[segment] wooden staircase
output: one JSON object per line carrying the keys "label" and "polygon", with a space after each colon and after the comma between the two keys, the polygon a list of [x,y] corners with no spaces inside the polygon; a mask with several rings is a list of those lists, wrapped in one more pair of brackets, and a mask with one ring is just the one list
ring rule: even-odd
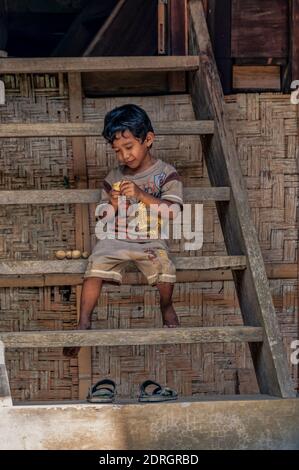
{"label": "wooden staircase", "polygon": [[[242,327],[181,328],[173,330],[155,329],[80,331],[47,331],[0,333],[0,339],[6,347],[45,347],[135,345],[213,342],[248,342],[249,344],[261,394],[287,398],[295,396],[289,374],[287,360],[272,300],[260,247],[250,213],[246,190],[235,145],[225,117],[224,100],[218,73],[213,55],[202,4],[200,0],[190,0],[189,5],[190,11],[189,56],[167,57],[101,57],[34,59],[0,59],[0,73],[33,73],[62,72],[77,76],[80,72],[105,71],[155,72],[160,71],[185,71],[188,75],[190,93],[197,121],[181,122],[153,123],[158,134],[189,134],[200,135],[203,144],[205,157],[212,188],[185,188],[186,201],[215,201],[227,249],[228,256],[187,258],[176,256],[175,261],[178,270],[232,269],[232,271],[244,323]],[[99,190],[85,189],[76,190],[18,191],[0,191],[0,204],[48,204],[59,203],[83,205],[99,201]],[[91,123],[76,122],[65,124],[0,124],[0,137],[64,136],[72,138],[97,135],[102,123]],[[87,264],[84,260],[60,261],[0,261],[0,272],[3,276],[53,273],[83,273]],[[1,374],[0,395],[9,390],[5,371]]]}

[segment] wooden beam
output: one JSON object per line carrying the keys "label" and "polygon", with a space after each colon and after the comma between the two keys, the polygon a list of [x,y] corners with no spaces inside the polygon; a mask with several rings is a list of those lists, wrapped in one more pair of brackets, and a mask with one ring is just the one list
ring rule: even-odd
{"label": "wooden beam", "polygon": [[233,65],[233,90],[259,90],[276,91],[280,91],[281,85],[281,73],[280,66],[276,65],[263,66],[261,65],[247,65],[249,66],[241,65],[243,66]]}
{"label": "wooden beam", "polygon": [[[85,191],[88,187],[88,176],[85,138],[81,137],[73,137],[72,141],[74,176],[78,188]],[[76,247],[78,250],[91,252],[91,242],[89,220],[89,206],[86,204],[76,204],[75,209],[75,237]],[[83,119],[82,88],[81,77],[80,73],[68,73],[70,119],[75,123],[82,123]],[[88,390],[91,385],[92,368],[91,363],[91,350],[84,348],[80,351],[78,358],[79,399],[85,398]],[[76,288],[76,298],[77,316],[78,322],[80,317],[82,287],[78,285]]]}
{"label": "wooden beam", "polygon": [[202,270],[219,269],[223,269],[242,270],[246,268],[246,257],[242,256],[202,256],[198,257],[174,257],[176,268],[179,270]]}
{"label": "wooden beam", "polygon": [[[167,8],[168,12],[168,47],[169,55],[183,56],[188,54],[188,36],[187,13],[187,0],[168,0],[168,4]],[[169,92],[174,93],[186,91],[186,76],[184,72],[170,72],[168,75],[168,84]]]}
{"label": "wooden beam", "polygon": [[[299,80],[299,0],[290,0],[289,2],[291,15],[289,15],[289,28],[290,26],[289,41],[290,48],[289,55],[289,67],[291,70],[290,77],[290,81]],[[299,255],[298,257],[299,249],[299,239],[297,242],[297,312],[299,312]],[[297,365],[297,391],[299,394],[299,365]],[[297,104],[296,109],[296,113],[297,123],[299,123],[299,108]],[[299,219],[299,206],[297,203],[297,208],[296,212],[297,218],[297,224]],[[299,338],[299,323],[297,320],[297,338]],[[297,151],[297,168],[299,168],[299,157]]]}
{"label": "wooden beam", "polygon": [[263,335],[262,328],[254,327],[243,327],[203,327],[181,328],[158,328],[134,329],[94,330],[77,331],[77,330],[60,331],[8,332],[0,332],[0,340],[4,343],[6,347],[15,348],[34,348],[38,347],[43,348],[51,347],[76,346],[107,346],[140,345],[171,344],[176,344],[238,342],[259,342],[263,341]]}
{"label": "wooden beam", "polygon": [[[27,261],[20,261],[0,260],[0,270],[1,276],[20,275],[51,274],[51,273],[64,274],[81,274],[85,272],[88,260],[80,259],[78,260],[49,260]],[[246,257],[242,256],[211,256],[189,257],[182,257],[172,256],[175,264],[179,270],[196,270],[219,269],[246,269]]]}
{"label": "wooden beam", "polygon": [[168,16],[169,22],[168,26],[169,36],[169,48],[171,55],[176,56],[183,56],[188,54],[188,39],[187,16],[187,0],[168,0]]}
{"label": "wooden beam", "polygon": [[263,57],[267,58],[278,57],[278,58],[287,57],[288,53],[288,0],[232,0],[232,24],[231,57]]}
{"label": "wooden beam", "polygon": [[290,52],[291,70],[292,68],[291,75],[291,80],[299,80],[299,0],[291,0],[290,5]]}
{"label": "wooden beam", "polygon": [[196,119],[215,119],[215,134],[210,138],[202,138],[206,163],[212,186],[226,185],[231,187],[232,195],[229,204],[216,203],[217,209],[227,249],[230,255],[242,253],[247,256],[248,266],[246,270],[233,272],[239,302],[245,325],[259,325],[264,328],[265,336],[263,344],[258,347],[251,346],[251,350],[259,386],[262,393],[286,397],[295,396],[288,368],[288,363],[269,287],[261,251],[254,225],[252,221],[245,185],[236,148],[226,115],[223,94],[208,32],[201,0],[189,0],[190,14],[190,44],[189,53],[200,56],[201,60],[200,70],[190,76],[190,90]]}
{"label": "wooden beam", "polygon": [[[72,123],[26,123],[0,124],[0,138],[26,138],[55,137],[74,137],[78,136],[85,137],[99,137],[103,139],[100,134],[103,127],[103,120],[91,123],[76,122]],[[155,131],[156,135],[190,135],[213,134],[214,130],[214,125],[213,121],[167,121],[163,122],[153,122],[153,127]]]}
{"label": "wooden beam", "polygon": [[[78,189],[74,190],[68,189],[58,189],[56,190],[24,190],[0,191],[0,205],[29,204],[82,204],[97,203],[100,201],[101,189]],[[230,188],[225,187],[211,188],[203,188],[196,187],[192,188],[184,188],[184,200],[189,202],[194,201],[198,202],[211,201],[229,201],[230,197]]]}
{"label": "wooden beam", "polygon": [[230,94],[232,91],[232,67],[233,63],[231,55],[231,21],[232,9],[231,0],[221,0],[220,2],[216,0],[208,0],[208,15],[207,19],[211,41],[213,45],[213,49],[219,73],[224,94]]}
{"label": "wooden beam", "polygon": [[163,55],[167,53],[166,40],[166,15],[167,11],[166,6],[166,2],[163,0],[158,0],[158,16],[157,20],[158,24],[158,53],[159,55]]}
{"label": "wooden beam", "polygon": [[199,65],[199,58],[195,56],[153,56],[151,57],[88,57],[72,58],[68,57],[64,58],[5,58],[0,59],[0,74],[35,73],[84,72],[156,72],[179,71],[193,71],[198,69]]}
{"label": "wooden beam", "polygon": [[[83,273],[79,274],[50,274],[24,275],[14,275],[0,276],[0,288],[7,287],[41,287],[50,286],[79,285],[83,283]],[[232,271],[227,269],[211,269],[207,270],[203,270],[177,271],[176,275],[178,283],[228,281],[233,281]],[[298,271],[297,263],[283,263],[277,264],[267,263],[266,270],[268,279],[297,279]],[[137,271],[125,273],[123,280],[123,285],[147,285],[147,281],[141,272]]]}
{"label": "wooden beam", "polygon": [[10,388],[7,371],[5,363],[4,348],[4,344],[0,339],[0,408],[3,406],[12,406],[12,399],[11,395]]}
{"label": "wooden beam", "polygon": [[[74,177],[79,190],[86,190],[88,186],[88,182],[87,163],[85,145],[85,139],[81,137],[75,137],[72,139],[73,155]],[[81,123],[83,119],[82,96],[82,92],[81,75],[77,73],[68,73],[69,91],[70,113],[70,119],[76,123]],[[91,246],[90,242],[89,223],[89,208],[87,204],[83,206],[79,203],[76,207],[76,246],[78,250],[90,252]]]}

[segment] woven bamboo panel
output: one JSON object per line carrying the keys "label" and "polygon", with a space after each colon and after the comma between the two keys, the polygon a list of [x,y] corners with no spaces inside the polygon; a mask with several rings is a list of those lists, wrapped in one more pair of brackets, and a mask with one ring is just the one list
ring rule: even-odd
{"label": "woven bamboo panel", "polygon": [[[227,105],[238,148],[243,171],[246,178],[254,222],[257,228],[265,260],[276,262],[296,262],[297,235],[294,210],[299,181],[295,158],[297,128],[294,108],[289,103],[289,96],[266,94],[262,95],[237,95],[227,98]],[[187,345],[136,347],[92,348],[93,382],[100,378],[110,377],[117,381],[120,396],[136,396],[138,384],[149,377],[176,388],[182,395],[214,393],[256,393],[257,387],[247,344],[210,344],[206,345]],[[21,259],[52,259],[54,251],[59,248],[74,248],[74,207],[66,205],[48,206],[2,206],[0,210],[0,258]],[[75,186],[73,175],[71,142],[64,138],[39,139],[2,139],[0,158],[0,189],[49,189]],[[61,350],[7,350],[7,356],[12,392],[15,400],[65,399],[76,398],[78,391],[78,375],[77,360],[64,358]],[[8,331],[73,328],[76,322],[75,287],[70,290],[56,287],[0,290],[0,329]],[[7,106],[1,107],[0,122],[67,122],[69,118],[67,90],[63,77],[47,76],[6,76]],[[174,294],[174,303],[183,326],[225,326],[242,324],[234,287],[231,281],[176,284]],[[124,286],[120,288],[106,285],[93,316],[93,328],[130,328],[162,326],[156,289],[145,286]],[[84,99],[84,120],[91,121],[101,119],[113,107],[132,101],[144,107],[154,121],[194,119],[190,98],[186,95],[151,97]],[[209,182],[203,161],[199,139],[194,136],[158,136],[154,146],[154,155],[176,165],[186,186],[208,186]],[[296,280],[275,280],[270,283],[286,347],[289,351],[291,340],[297,338]],[[204,244],[202,250],[188,253],[183,251],[183,242],[171,243],[171,251],[187,256],[227,254],[214,205],[205,203],[204,218]],[[115,163],[115,157],[109,146],[99,138],[87,138],[86,143],[89,187],[98,188],[108,171]],[[94,234],[94,207],[90,207],[91,234]],[[297,372],[293,366],[292,371],[295,380]]]}
{"label": "woven bamboo panel", "polygon": [[[298,257],[298,227],[296,217],[296,210],[299,192],[298,147],[298,111],[297,106],[290,104],[290,96],[277,93],[269,93],[259,94],[236,94],[226,97],[226,104],[231,126],[238,149],[243,173],[245,177],[253,220],[257,230],[260,244],[265,262],[297,263]],[[290,347],[292,340],[298,339],[298,282],[294,280],[272,280],[270,284],[285,344],[289,357],[291,352]],[[298,387],[298,366],[290,365],[293,377]]]}
{"label": "woven bamboo panel", "polygon": [[[41,400],[52,399],[76,399],[78,392],[78,379],[77,360],[63,360],[62,349],[6,349],[6,361],[8,369],[11,389],[14,400],[27,400],[37,399]],[[1,331],[13,331],[71,329],[76,319],[75,293],[66,288],[47,287],[45,288],[13,288],[1,289],[0,296],[0,325]]]}
{"label": "woven bamboo panel", "polygon": [[298,233],[296,223],[296,209],[299,187],[298,158],[298,127],[297,106],[290,104],[290,96],[278,94],[243,94],[227,97],[227,108],[233,133],[238,147],[243,173],[246,178],[250,204],[265,262],[296,262],[297,256]]}

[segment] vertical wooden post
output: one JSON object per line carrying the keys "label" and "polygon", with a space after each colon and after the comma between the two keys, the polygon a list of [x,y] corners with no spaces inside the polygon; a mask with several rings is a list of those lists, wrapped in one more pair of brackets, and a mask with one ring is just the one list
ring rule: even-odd
{"label": "vertical wooden post", "polygon": [[290,50],[292,70],[292,80],[299,80],[299,0],[291,0],[290,8],[291,12],[290,18],[291,16],[290,33]]}
{"label": "vertical wooden post", "polygon": [[[290,0],[291,15],[290,34],[290,58],[292,71],[291,74],[291,80],[299,80],[299,15],[299,0]],[[297,266],[297,290],[298,330],[298,338],[299,336],[299,257],[298,255]],[[297,105],[297,127],[299,130],[299,105]],[[297,167],[299,171],[299,149],[297,149]],[[299,207],[297,204],[297,223],[299,220]],[[299,366],[297,366],[297,377],[299,382]],[[299,240],[298,242],[298,254],[299,252]],[[299,385],[297,390],[299,393]]]}
{"label": "vertical wooden post", "polygon": [[6,366],[5,363],[4,348],[4,344],[1,340],[0,343],[0,407],[3,406],[11,406],[13,405],[11,395],[9,383]]}
{"label": "vertical wooden post", "polygon": [[[88,186],[88,181],[86,155],[85,138],[81,137],[74,137],[72,140],[74,174],[78,189],[86,189]],[[89,206],[84,204],[76,204],[75,209],[76,231],[75,235],[76,245],[76,249],[90,252],[91,246],[90,241],[89,218]],[[68,79],[69,91],[70,117],[72,122],[83,122],[81,73],[68,73]],[[78,360],[79,388],[79,399],[84,399],[91,384],[92,369],[91,366],[91,348],[82,348],[79,353]],[[77,313],[78,319],[80,312],[80,302],[82,287],[77,285],[76,290],[76,297]]]}
{"label": "vertical wooden post", "polygon": [[166,53],[166,4],[165,0],[158,0],[158,54],[161,55],[167,54]]}
{"label": "vertical wooden post", "polygon": [[[187,0],[168,0],[168,49],[170,55],[187,55],[188,51],[188,39]],[[185,72],[170,72],[168,75],[168,87],[170,92],[186,92],[186,76]]]}
{"label": "vertical wooden post", "polygon": [[221,81],[224,94],[230,94],[232,91],[232,72],[231,43],[231,32],[232,26],[231,22],[232,8],[232,4],[231,0],[222,0],[219,2],[216,0],[209,0],[209,7],[207,20],[210,36]]}
{"label": "vertical wooden post", "polygon": [[[290,12],[290,48],[289,61],[291,65],[291,81],[299,80],[299,0],[289,0]],[[299,316],[299,257],[298,255],[297,266],[297,307],[298,311],[297,315]],[[297,105],[297,127],[299,130],[299,105]],[[297,149],[297,167],[299,171],[299,149]],[[299,219],[299,207],[297,204],[297,223]],[[297,376],[299,381],[299,366],[297,366]],[[299,336],[299,317],[298,319],[298,338]],[[299,240],[298,242],[298,254],[299,252]],[[296,390],[299,391],[299,386]]]}
{"label": "vertical wooden post", "polygon": [[209,0],[203,0],[203,6],[205,14],[206,18],[208,14],[209,4]]}

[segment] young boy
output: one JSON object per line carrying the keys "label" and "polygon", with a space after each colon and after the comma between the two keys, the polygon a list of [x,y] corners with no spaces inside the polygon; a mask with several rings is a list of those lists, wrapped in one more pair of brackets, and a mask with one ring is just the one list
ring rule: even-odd
{"label": "young boy", "polygon": [[[160,296],[160,305],[164,327],[174,328],[180,324],[172,303],[173,286],[176,279],[174,265],[168,256],[167,244],[160,238],[148,238],[162,222],[170,207],[174,208],[173,217],[179,212],[183,204],[183,190],[181,181],[174,167],[153,156],[150,151],[155,137],[150,119],[143,109],[133,104],[129,104],[114,109],[105,115],[103,135],[115,151],[120,166],[110,171],[103,183],[101,203],[97,208],[102,222],[105,216],[107,221],[111,221],[111,211],[116,214],[116,228],[115,239],[108,228],[105,238],[99,240],[92,252],[84,278],[81,300],[78,329],[91,329],[91,315],[100,294],[103,281],[122,283],[123,272],[127,261],[133,261],[141,272],[145,275],[149,284],[157,286]],[[138,226],[133,230],[131,224],[120,222],[120,203],[124,199],[126,203],[125,210],[133,203],[137,204],[137,214],[145,223],[143,227]],[[64,348],[64,354],[71,357],[77,355],[79,347]],[[150,209],[152,216],[161,223],[148,225],[148,213]],[[156,211],[160,203],[160,214]]]}

